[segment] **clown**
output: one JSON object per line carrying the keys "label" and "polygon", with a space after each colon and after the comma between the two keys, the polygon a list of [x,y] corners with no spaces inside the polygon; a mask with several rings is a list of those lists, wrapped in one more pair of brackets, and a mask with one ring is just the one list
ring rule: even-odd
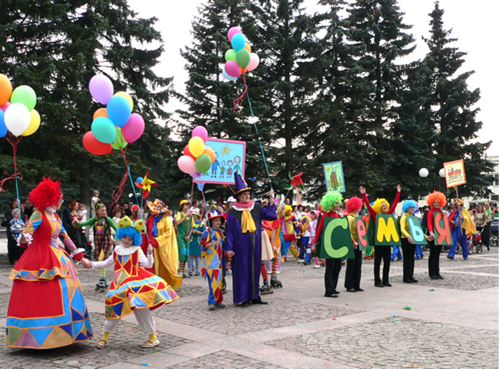
{"label": "clown", "polygon": [[419,282],[414,278],[414,259],[416,250],[416,246],[414,245],[414,241],[409,233],[409,225],[407,220],[407,216],[413,216],[415,211],[418,207],[416,202],[412,200],[407,200],[402,204],[402,209],[404,213],[400,220],[401,241],[401,245],[403,254],[403,283],[415,283]]}
{"label": "clown", "polygon": [[355,259],[348,259],[345,277],[345,282],[344,286],[347,292],[361,292],[364,290],[360,288],[360,283],[362,271],[361,272],[362,264],[362,252],[358,245],[358,237],[355,219],[357,216],[363,205],[362,200],[358,197],[354,196],[347,201],[346,206],[346,210],[348,214],[348,220],[353,243]]}
{"label": "clown", "polygon": [[449,221],[453,239],[453,244],[450,249],[447,257],[453,260],[454,258],[456,247],[460,241],[461,244],[464,261],[468,259],[468,251],[467,236],[475,234],[477,232],[468,210],[463,207],[463,199],[456,199],[454,205],[454,209],[449,216]]}
{"label": "clown", "polygon": [[282,253],[283,260],[286,260],[288,250],[291,250],[291,252],[295,258],[298,258],[299,254],[297,250],[294,248],[294,244],[297,239],[296,235],[300,234],[300,229],[297,221],[292,211],[293,211],[292,207],[288,205],[285,206],[282,229],[283,228],[284,243],[284,247]]}

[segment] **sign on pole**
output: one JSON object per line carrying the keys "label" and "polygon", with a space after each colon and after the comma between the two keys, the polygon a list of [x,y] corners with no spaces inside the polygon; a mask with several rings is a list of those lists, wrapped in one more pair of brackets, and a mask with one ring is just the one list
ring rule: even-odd
{"label": "sign on pole", "polygon": [[465,173],[464,163],[463,159],[449,162],[443,164],[445,173],[445,177],[447,188],[455,187],[461,185],[466,184],[466,180]]}

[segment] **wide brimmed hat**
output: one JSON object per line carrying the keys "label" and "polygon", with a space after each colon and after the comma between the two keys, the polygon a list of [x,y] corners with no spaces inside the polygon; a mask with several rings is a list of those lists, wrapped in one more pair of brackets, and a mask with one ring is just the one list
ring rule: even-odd
{"label": "wide brimmed hat", "polygon": [[146,201],[146,203],[151,213],[156,214],[162,214],[167,212],[168,210],[164,202],[160,201],[162,200],[155,199],[154,202]]}
{"label": "wide brimmed hat", "polygon": [[190,202],[189,201],[184,199],[184,200],[181,201],[179,205],[181,208],[184,204],[188,203],[186,204],[190,204]]}
{"label": "wide brimmed hat", "polygon": [[236,195],[237,195],[243,192],[252,190],[247,184],[245,181],[238,172],[235,172],[234,174],[236,190]]}

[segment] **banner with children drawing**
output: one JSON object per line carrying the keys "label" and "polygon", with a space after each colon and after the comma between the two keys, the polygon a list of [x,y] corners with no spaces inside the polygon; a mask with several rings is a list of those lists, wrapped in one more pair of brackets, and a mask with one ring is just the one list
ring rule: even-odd
{"label": "banner with children drawing", "polygon": [[240,173],[243,178],[245,174],[245,165],[246,143],[245,141],[239,141],[209,138],[208,138],[205,144],[205,148],[212,148],[216,155],[216,158],[213,162],[210,169],[200,177],[194,179],[194,183],[208,183],[215,184],[230,185],[235,183],[234,174],[236,171]]}
{"label": "banner with children drawing", "polygon": [[323,164],[326,186],[328,191],[333,190],[342,193],[346,192],[343,172],[342,163],[343,162],[339,161],[335,162]]}

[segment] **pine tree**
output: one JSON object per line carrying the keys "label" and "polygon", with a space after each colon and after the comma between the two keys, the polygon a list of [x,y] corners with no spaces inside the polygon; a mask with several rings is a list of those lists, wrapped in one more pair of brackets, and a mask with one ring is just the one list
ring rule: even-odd
{"label": "pine tree", "polygon": [[472,195],[477,196],[483,196],[488,193],[487,186],[490,185],[489,178],[482,173],[492,172],[493,164],[485,158],[485,153],[491,142],[483,143],[471,142],[477,138],[477,133],[483,124],[475,119],[479,109],[476,105],[480,98],[480,92],[478,88],[472,91],[468,89],[467,79],[475,72],[471,71],[462,73],[458,72],[465,62],[464,57],[467,54],[450,45],[458,40],[450,37],[451,30],[444,30],[443,19],[444,11],[436,1],[434,10],[429,14],[431,30],[429,39],[424,39],[430,50],[423,62],[423,67],[426,74],[426,81],[430,91],[427,107],[431,112],[431,122],[433,126],[433,149],[437,158],[434,170],[438,172],[444,162],[461,159],[465,160],[467,184],[459,188],[460,196]]}

